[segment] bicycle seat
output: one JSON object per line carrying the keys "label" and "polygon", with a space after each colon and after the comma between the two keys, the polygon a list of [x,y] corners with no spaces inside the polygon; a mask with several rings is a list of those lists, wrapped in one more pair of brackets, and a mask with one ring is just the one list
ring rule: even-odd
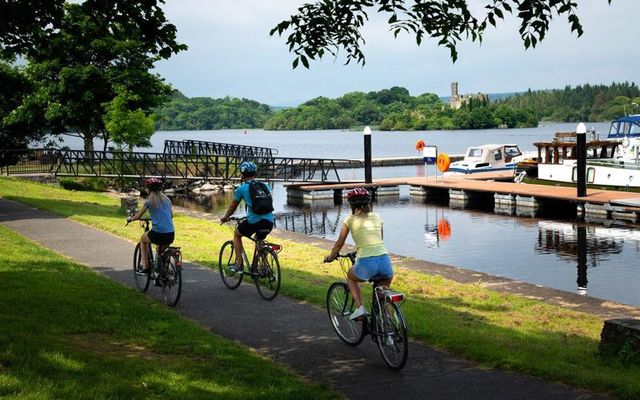
{"label": "bicycle seat", "polygon": [[379,282],[388,280],[392,278],[391,276],[383,275],[375,275],[368,280],[368,282],[374,283],[374,284]]}
{"label": "bicycle seat", "polygon": [[256,240],[264,240],[268,235],[271,231],[272,230],[257,230],[254,236]]}

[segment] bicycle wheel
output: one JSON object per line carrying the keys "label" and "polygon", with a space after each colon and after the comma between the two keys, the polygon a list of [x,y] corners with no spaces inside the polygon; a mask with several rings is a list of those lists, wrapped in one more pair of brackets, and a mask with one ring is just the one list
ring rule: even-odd
{"label": "bicycle wheel", "polygon": [[181,274],[181,268],[176,267],[176,259],[171,255],[166,258],[162,272],[161,283],[161,288],[164,301],[167,305],[172,307],[176,305],[180,299],[182,283]]}
{"label": "bicycle wheel", "polygon": [[270,301],[275,298],[279,291],[281,283],[281,278],[279,261],[276,253],[271,248],[265,247],[258,252],[257,256],[256,267],[252,275],[259,294],[265,300]]}
{"label": "bicycle wheel", "polygon": [[226,287],[233,290],[237,288],[241,283],[244,275],[235,271],[228,266],[235,264],[235,253],[232,241],[226,241],[223,245],[220,251],[219,260],[219,269],[222,280]]}
{"label": "bicycle wheel", "polygon": [[333,328],[340,339],[348,345],[355,346],[361,343],[365,336],[364,321],[360,320],[350,320],[350,315],[356,309],[355,304],[350,292],[347,284],[343,282],[335,282],[330,287],[327,293],[326,304],[328,314]]}
{"label": "bicycle wheel", "polygon": [[138,243],[135,248],[134,252],[133,261],[133,271],[134,279],[136,287],[140,292],[144,292],[148,289],[149,285],[150,278],[148,274],[144,274],[138,271],[138,266],[142,264],[141,259],[142,255],[141,254],[140,243]]}
{"label": "bicycle wheel", "polygon": [[396,303],[384,302],[382,311],[376,317],[378,324],[377,331],[377,343],[384,361],[387,366],[393,370],[397,371],[403,368],[407,360],[408,354],[408,342],[407,327],[402,312]]}

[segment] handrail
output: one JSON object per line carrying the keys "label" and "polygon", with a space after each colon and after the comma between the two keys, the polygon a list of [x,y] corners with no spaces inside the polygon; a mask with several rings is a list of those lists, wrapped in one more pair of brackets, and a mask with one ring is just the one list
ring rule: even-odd
{"label": "handrail", "polygon": [[34,149],[4,149],[0,150],[0,174],[13,175],[38,174],[49,174],[54,172],[57,163],[61,160],[61,150],[50,148],[38,148]]}
{"label": "handrail", "polygon": [[61,160],[56,165],[55,174],[65,176],[96,176],[126,178],[142,178],[154,176],[164,179],[204,179],[228,181],[240,180],[239,164],[249,159],[258,165],[258,178],[269,180],[326,182],[324,181],[341,182],[336,164],[350,163],[356,167],[361,165],[360,161],[348,160],[331,160],[308,158],[260,157],[244,157],[232,155],[205,155],[104,151],[87,152],[80,150],[66,150],[61,152]]}
{"label": "handrail", "polygon": [[277,149],[255,146],[233,144],[195,140],[185,140],[181,141],[173,140],[165,140],[164,145],[164,153],[173,154],[211,155],[228,155],[252,157],[272,157],[277,153]]}

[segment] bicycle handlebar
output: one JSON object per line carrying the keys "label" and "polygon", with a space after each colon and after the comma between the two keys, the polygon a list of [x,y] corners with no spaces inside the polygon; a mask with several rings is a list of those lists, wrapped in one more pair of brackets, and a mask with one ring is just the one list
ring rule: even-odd
{"label": "bicycle handlebar", "polygon": [[223,224],[229,221],[235,221],[239,223],[246,219],[248,217],[238,217],[230,216],[232,217],[228,217],[226,221],[221,221],[220,224]]}
{"label": "bicycle handlebar", "polygon": [[[147,223],[152,221],[152,219],[150,218],[140,218],[136,221],[147,222]],[[125,227],[127,226],[132,222],[134,222],[134,220],[131,220],[127,219],[127,224],[126,222]]]}
{"label": "bicycle handlebar", "polygon": [[355,263],[356,257],[357,252],[355,251],[351,252],[342,254],[338,254],[336,257],[336,259],[343,258],[348,258],[352,263],[353,264]]}

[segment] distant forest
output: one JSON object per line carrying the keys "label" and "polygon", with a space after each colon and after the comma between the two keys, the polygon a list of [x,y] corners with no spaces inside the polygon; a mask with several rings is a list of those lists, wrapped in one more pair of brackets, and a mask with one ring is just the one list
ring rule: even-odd
{"label": "distant forest", "polygon": [[569,85],[563,89],[549,90],[528,91],[495,103],[495,105],[507,105],[515,109],[532,109],[540,121],[577,122],[582,121],[587,122],[606,121],[614,119],[627,113],[640,113],[640,88],[634,83],[624,83],[613,83],[609,86],[603,85],[591,85],[587,84],[573,88]]}
{"label": "distant forest", "polygon": [[421,130],[482,129],[500,126],[514,127],[537,126],[537,121],[534,114],[529,110],[514,110],[509,106],[492,107],[485,101],[471,101],[458,110],[453,110],[434,93],[426,93],[415,97],[410,95],[407,89],[400,87],[365,93],[361,92],[348,93],[336,99],[320,97],[309,101],[297,107],[278,112],[266,122],[264,129],[271,130],[345,129],[365,125],[376,126],[379,130],[390,131]]}
{"label": "distant forest", "polygon": [[274,114],[270,106],[252,100],[227,97],[218,99],[203,97],[188,98],[178,91],[174,90],[169,100],[154,110],[156,117],[156,130],[208,130],[244,128],[260,128],[264,126],[266,121]]}
{"label": "distant forest", "polygon": [[263,128],[267,130],[295,130],[346,129],[368,125],[387,131],[473,129],[528,127],[537,126],[539,121],[579,122],[611,120],[626,113],[640,112],[640,91],[636,83],[625,83],[606,85],[586,85],[555,90],[532,90],[490,103],[480,100],[472,100],[457,110],[453,110],[435,94],[427,93],[412,97],[407,89],[398,87],[369,92],[352,92],[335,99],[320,97],[308,101],[296,107],[275,111],[269,106],[252,100],[226,97],[222,99],[202,98],[188,98],[176,90],[170,100],[156,109],[156,130],[200,130],[246,128]]}

